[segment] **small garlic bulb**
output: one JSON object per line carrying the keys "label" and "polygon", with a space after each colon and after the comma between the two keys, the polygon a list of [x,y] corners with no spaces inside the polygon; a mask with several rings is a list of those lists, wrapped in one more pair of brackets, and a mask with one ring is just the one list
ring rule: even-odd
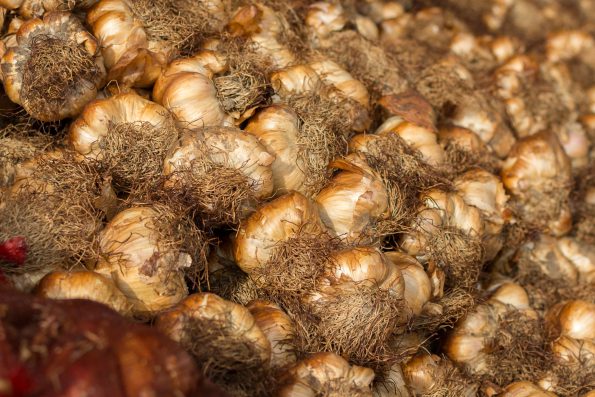
{"label": "small garlic bulb", "polygon": [[306,25],[320,38],[323,39],[333,32],[340,31],[348,22],[348,21],[343,8],[340,4],[336,4],[325,2],[317,2],[309,5],[305,21]]}
{"label": "small garlic bulb", "polygon": [[64,12],[48,12],[40,19],[32,19],[23,23],[16,33],[16,43],[5,52],[0,62],[5,92],[12,101],[24,107],[31,116],[43,121],[56,121],[77,115],[89,101],[95,98],[99,89],[103,86],[106,74],[102,57],[99,53],[97,40],[88,32],[74,15]]}
{"label": "small garlic bulb", "polygon": [[353,161],[357,156],[352,156],[343,161],[336,161],[331,164],[340,170],[318,194],[315,199],[319,209],[321,218],[324,223],[334,235],[350,241],[356,241],[365,235],[366,230],[377,220],[388,215],[388,193],[382,180],[368,167],[364,164],[358,164]]}
{"label": "small garlic bulb", "polygon": [[167,216],[155,208],[148,207],[132,207],[117,214],[99,235],[99,246],[101,257],[96,266],[95,271],[111,278],[132,304],[134,312],[151,313],[171,307],[184,298],[188,293],[184,278],[184,270],[192,265],[192,259],[190,255],[179,250],[168,235],[174,231],[167,230]]}
{"label": "small garlic bulb", "polygon": [[278,369],[289,366],[297,361],[296,349],[294,345],[294,339],[296,336],[295,326],[289,316],[273,303],[261,300],[256,300],[249,303],[246,307],[250,312],[254,318],[256,324],[262,331],[270,343],[271,347],[271,367]]}
{"label": "small garlic bulb", "polygon": [[374,134],[379,135],[385,135],[393,133],[398,135],[409,145],[420,152],[424,160],[429,164],[435,166],[441,165],[445,160],[445,154],[442,148],[437,141],[437,136],[436,132],[422,126],[409,122],[398,116],[393,116],[384,121],[382,125],[378,127]]}
{"label": "small garlic bulb", "polygon": [[246,273],[250,273],[266,265],[271,256],[274,252],[276,244],[292,238],[302,231],[321,235],[324,231],[316,206],[300,193],[292,192],[263,205],[245,221],[241,225],[234,242],[234,256],[239,267]]}
{"label": "small garlic bulb", "polygon": [[273,191],[277,194],[283,194],[293,190],[303,193],[305,189],[304,184],[307,176],[300,157],[301,151],[298,144],[299,130],[299,119],[291,108],[281,105],[273,105],[263,109],[252,118],[245,127],[246,132],[255,136],[259,141],[274,158],[271,167],[273,182]]}
{"label": "small garlic bulb", "polygon": [[270,78],[272,87],[277,95],[281,98],[287,98],[293,95],[300,95],[317,92],[320,90],[322,82],[319,76],[310,66],[301,64],[299,65],[292,66],[273,72]]}
{"label": "small garlic bulb", "polygon": [[[197,196],[190,194],[198,202],[204,199],[204,204],[210,206],[207,195],[230,194],[240,189],[246,190],[240,193],[239,202],[233,201],[228,208],[206,208],[207,212],[215,212],[221,210],[235,210],[234,206],[248,204],[244,201],[254,198],[259,200],[269,197],[272,193],[273,189],[271,165],[273,158],[257,140],[254,136],[232,127],[211,127],[198,132],[187,132],[182,135],[178,143],[170,152],[164,162],[163,173],[168,178],[165,188],[188,189],[196,189]],[[217,177],[218,171],[221,177],[229,180],[216,180],[212,181],[220,186],[221,191],[210,192],[215,186],[203,186],[208,183],[207,178]],[[213,205],[225,206],[224,202],[232,197],[221,197],[222,201],[213,196]],[[216,166],[224,167],[227,171],[221,173]],[[234,184],[234,186],[225,186],[226,182]],[[230,170],[235,170],[235,174],[230,174]]]}
{"label": "small garlic bulb", "polygon": [[568,203],[569,188],[572,182],[571,168],[569,160],[555,135],[542,132],[518,141],[509,154],[503,165],[501,176],[504,185],[514,199],[518,202],[521,218],[531,224],[543,226],[548,231],[556,236],[562,235],[568,232],[572,225],[570,209]]}
{"label": "small garlic bulb", "polygon": [[556,397],[556,394],[546,391],[539,387],[529,382],[525,381],[518,381],[510,384],[503,389],[501,393],[497,393],[499,397]]}
{"label": "small garlic bulb", "polygon": [[466,203],[480,210],[482,216],[484,221],[484,235],[487,240],[484,247],[486,260],[492,260],[502,247],[503,239],[501,233],[506,222],[510,219],[511,213],[507,206],[508,197],[505,192],[504,187],[498,177],[482,169],[473,169],[458,177],[454,181],[456,189]]}
{"label": "small garlic bulb", "polygon": [[404,298],[408,308],[413,316],[419,315],[422,311],[424,305],[429,302],[432,296],[432,284],[422,265],[412,257],[406,254],[395,251],[391,251],[383,253],[400,271],[402,275],[404,283]]}
{"label": "small garlic bulb", "polygon": [[344,359],[333,353],[317,353],[299,362],[285,374],[285,381],[279,393],[279,397],[313,397],[321,395],[353,396],[358,397],[372,397],[371,384],[374,378],[374,373],[371,369],[357,366],[352,366]]}
{"label": "small garlic bulb", "polygon": [[[169,310],[162,313],[156,319],[156,328],[187,348],[201,359],[210,359],[225,368],[226,363],[224,359],[232,359],[234,351],[229,348],[235,347],[241,349],[244,344],[255,357],[236,357],[236,364],[243,359],[251,360],[258,359],[258,366],[268,365],[271,358],[271,346],[265,334],[258,325],[249,310],[243,306],[223,299],[212,293],[199,293],[188,296]],[[221,356],[208,357],[204,356],[207,351],[212,354]],[[222,335],[225,340],[220,340]],[[222,351],[217,351],[219,346]]]}
{"label": "small garlic bulb", "polygon": [[219,73],[227,68],[222,59],[212,52],[203,52],[189,58],[179,59],[169,64],[158,78],[153,89],[153,99],[175,115],[179,126],[185,128],[199,128],[211,126],[220,126],[232,124],[233,120],[224,110],[218,98],[216,88],[212,78],[215,73]]}
{"label": "small garlic bulb", "polygon": [[131,305],[126,296],[121,292],[110,278],[94,272],[88,271],[75,271],[71,272],[61,271],[54,271],[44,277],[36,288],[35,294],[42,297],[53,299],[87,299],[104,304],[115,310],[121,314],[126,316],[131,314]]}

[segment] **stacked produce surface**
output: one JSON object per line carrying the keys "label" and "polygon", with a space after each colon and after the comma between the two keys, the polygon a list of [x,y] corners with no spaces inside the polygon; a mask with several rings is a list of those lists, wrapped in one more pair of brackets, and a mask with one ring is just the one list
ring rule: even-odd
{"label": "stacked produce surface", "polygon": [[0,0],[0,397],[595,397],[595,0]]}

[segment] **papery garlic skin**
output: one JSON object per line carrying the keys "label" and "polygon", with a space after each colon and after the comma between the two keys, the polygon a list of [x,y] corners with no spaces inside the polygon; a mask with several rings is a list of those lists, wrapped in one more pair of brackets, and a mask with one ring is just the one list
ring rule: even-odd
{"label": "papery garlic skin", "polygon": [[556,397],[556,394],[546,391],[535,385],[529,382],[523,381],[515,382],[508,385],[504,389],[498,396],[505,397]]}
{"label": "papery garlic skin", "polygon": [[227,68],[224,61],[211,52],[197,54],[192,57],[177,60],[168,65],[157,79],[153,91],[153,99],[174,114],[180,127],[187,128],[200,128],[214,126],[233,125],[233,118],[225,112],[218,98],[216,88],[211,78],[214,73],[219,73]]}
{"label": "papery garlic skin", "polygon": [[199,327],[221,328],[220,333],[231,339],[227,343],[247,344],[252,348],[263,366],[269,364],[271,357],[271,346],[267,338],[248,309],[241,305],[223,299],[213,293],[199,293],[191,295],[184,299],[171,309],[159,315],[156,322],[156,328],[183,345],[192,346],[192,333],[213,332],[212,330],[193,329],[198,326],[193,324],[193,320],[199,321]]}
{"label": "papery garlic skin", "polygon": [[324,38],[333,32],[342,30],[348,21],[341,4],[334,4],[326,2],[317,2],[312,4],[308,7],[308,11],[305,20],[306,25],[320,38]]}
{"label": "papery garlic skin", "polygon": [[[466,384],[459,382],[461,379],[451,378],[452,375],[449,371],[452,365],[448,360],[442,359],[436,355],[425,353],[419,353],[406,362],[402,364],[403,373],[406,384],[413,395],[426,395],[431,394],[435,391],[442,391],[444,387],[456,387],[461,396],[468,397],[475,396],[477,387],[471,384]],[[452,384],[448,383],[456,382]]]}
{"label": "papery garlic skin", "polygon": [[134,93],[123,93],[104,99],[94,101],[87,105],[80,117],[72,123],[69,134],[69,142],[81,159],[96,160],[101,160],[103,155],[100,143],[102,138],[108,135],[110,127],[117,124],[145,122],[156,128],[163,128],[171,126],[171,119],[166,109],[155,103],[145,99]]}
{"label": "papery garlic skin", "polygon": [[285,374],[286,379],[279,393],[279,397],[313,397],[318,395],[322,392],[334,393],[338,395],[372,396],[370,386],[374,378],[374,373],[371,369],[357,366],[352,366],[344,359],[333,353],[317,353],[299,362]]}
{"label": "papery garlic skin", "polygon": [[244,272],[251,273],[266,265],[274,251],[277,244],[296,236],[301,232],[307,232],[315,234],[324,234],[324,228],[320,220],[316,206],[300,193],[292,192],[278,198],[262,206],[246,220],[241,225],[234,242],[234,254],[237,264]]}
{"label": "papery garlic skin", "polygon": [[251,302],[246,306],[254,318],[257,326],[260,328],[270,343],[271,347],[271,366],[277,369],[289,366],[297,361],[296,349],[294,345],[294,339],[296,336],[296,330],[292,321],[286,313],[282,311],[280,307],[273,303],[261,300],[256,300]]}
{"label": "papery garlic skin", "polygon": [[299,127],[299,119],[293,110],[286,106],[280,105],[273,105],[263,109],[252,118],[245,127],[246,132],[255,136],[259,141],[274,158],[271,167],[273,183],[273,191],[277,194],[283,194],[293,190],[305,193],[306,170],[300,158],[300,149],[298,145]]}
{"label": "papery garlic skin", "polygon": [[[103,58],[98,53],[98,42],[83,26],[74,15],[64,12],[49,12],[40,19],[36,18],[23,23],[16,33],[14,46],[8,48],[2,57],[0,64],[5,91],[12,101],[23,106],[30,115],[42,121],[56,121],[77,115],[89,101],[95,98],[99,89],[103,86],[106,75]],[[31,50],[39,40],[55,41],[65,48],[75,47],[79,53],[76,59],[61,59],[65,54],[55,54],[52,67],[61,72],[65,67],[72,67],[70,81],[60,81],[66,87],[55,87],[62,91],[58,98],[53,95],[48,96],[46,90],[53,87],[39,87],[35,84],[58,84],[40,81],[36,75],[34,81],[30,81],[29,74],[42,73],[51,73],[47,64],[42,65],[40,70],[29,70],[29,63],[39,54]],[[35,98],[42,94],[44,98]]]}
{"label": "papery garlic skin", "polygon": [[408,308],[413,316],[419,315],[422,311],[424,305],[429,302],[432,296],[432,284],[422,265],[412,257],[403,253],[392,251],[383,253],[400,271],[402,275],[404,283],[404,298]]}
{"label": "papery garlic skin", "polygon": [[168,246],[159,227],[159,213],[153,207],[133,207],[119,213],[109,222],[99,235],[99,247],[102,257],[96,265],[95,271],[111,278],[133,305],[133,311],[143,313],[151,313],[171,307],[187,296],[188,290],[184,280],[184,270],[193,264],[190,255],[179,251],[174,247]]}
{"label": "papery garlic skin", "polygon": [[272,87],[277,95],[283,99],[290,97],[292,95],[300,95],[317,92],[321,89],[322,82],[316,71],[307,65],[295,65],[273,72],[270,78]]}
{"label": "papery garlic skin", "polygon": [[[553,235],[558,236],[566,234],[572,227],[570,209],[568,203],[569,188],[572,181],[571,168],[569,159],[555,136],[548,133],[538,133],[517,142],[504,162],[501,176],[504,185],[514,199],[518,200],[521,207],[522,217],[531,223],[541,224]],[[543,219],[544,210],[548,213],[547,219]]]}
{"label": "papery garlic skin", "polygon": [[61,0],[4,0],[0,2],[0,6],[12,10],[16,10],[20,16],[26,19],[29,19],[37,17],[42,17],[45,13],[53,11],[62,11],[71,10],[75,8],[80,9],[84,9],[90,7],[99,0],[77,0],[75,1]]}
{"label": "papery garlic skin", "polygon": [[35,294],[42,297],[54,299],[87,299],[107,305],[121,314],[126,316],[131,314],[131,305],[126,296],[121,292],[110,278],[94,272],[88,271],[75,271],[71,272],[61,271],[55,271],[45,276],[36,288]]}
{"label": "papery garlic skin", "polygon": [[545,320],[546,326],[550,333],[555,338],[551,343],[551,347],[555,357],[560,363],[568,365],[578,365],[584,367],[591,367],[595,365],[595,304],[585,301],[577,300],[556,304],[546,314]]}
{"label": "papery garlic skin", "polygon": [[215,164],[237,170],[247,177],[256,199],[263,199],[272,195],[273,187],[271,165],[273,158],[259,142],[253,136],[235,128],[218,128],[206,129],[200,132],[187,132],[182,135],[177,146],[173,148],[165,160],[163,172],[165,176],[170,176],[168,184],[184,184],[183,172],[178,178],[175,173],[184,170],[192,170],[193,161],[200,161],[201,158],[206,157]]}
{"label": "papery garlic skin", "polygon": [[381,179],[369,170],[353,163],[349,158],[344,162],[336,162],[332,164],[341,169],[317,195],[315,201],[319,208],[321,219],[330,231],[336,236],[349,241],[355,241],[363,237],[367,228],[380,218],[388,215],[388,192]]}

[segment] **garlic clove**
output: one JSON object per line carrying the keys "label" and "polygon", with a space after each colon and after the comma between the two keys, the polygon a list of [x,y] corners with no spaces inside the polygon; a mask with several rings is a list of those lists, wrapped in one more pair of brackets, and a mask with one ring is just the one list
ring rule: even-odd
{"label": "garlic clove", "polygon": [[400,271],[402,275],[404,283],[404,298],[413,315],[416,316],[420,314],[424,305],[429,302],[432,296],[432,285],[428,276],[419,262],[409,255],[395,251],[392,251],[383,253]]}

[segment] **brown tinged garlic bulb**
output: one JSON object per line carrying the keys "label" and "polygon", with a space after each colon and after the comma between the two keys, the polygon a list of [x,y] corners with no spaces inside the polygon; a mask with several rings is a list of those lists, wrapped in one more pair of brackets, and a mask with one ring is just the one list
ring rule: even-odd
{"label": "brown tinged garlic bulb", "polygon": [[577,365],[587,368],[595,365],[595,303],[578,300],[574,300],[568,302],[560,303],[551,308],[546,315],[546,325],[552,338],[555,338],[551,344],[551,347],[557,360],[567,365]]}
{"label": "brown tinged garlic bulb", "polygon": [[97,100],[86,106],[82,114],[70,127],[69,140],[70,144],[80,159],[91,163],[108,172],[112,176],[117,187],[126,190],[137,184],[154,183],[161,177],[164,157],[177,140],[178,133],[173,120],[166,109],[155,103],[145,99],[134,93],[123,93],[104,99]]}
{"label": "brown tinged garlic bulb", "polygon": [[300,361],[288,371],[284,378],[283,385],[278,393],[279,397],[293,397],[338,396],[372,397],[371,384],[374,378],[374,373],[371,369],[357,366],[352,366],[344,359],[333,353],[316,353],[308,358]]}
{"label": "brown tinged garlic bulb", "polygon": [[40,282],[35,290],[35,294],[44,298],[57,299],[86,299],[101,303],[110,307],[125,316],[130,315],[132,306],[127,297],[121,292],[110,278],[100,274],[90,271],[55,271],[45,276]]}
{"label": "brown tinged garlic bulb", "polygon": [[544,390],[540,387],[532,383],[525,381],[518,381],[510,384],[503,389],[497,396],[502,397],[556,397],[556,394]]}
{"label": "brown tinged garlic bulb", "polygon": [[500,178],[482,169],[473,169],[456,178],[454,182],[456,189],[466,203],[478,209],[481,213],[484,223],[484,256],[487,261],[494,259],[496,255],[501,248],[503,243],[502,230],[511,217],[511,211],[507,206],[508,196],[507,196]]}
{"label": "brown tinged garlic bulb", "polygon": [[500,161],[487,144],[482,141],[480,137],[471,130],[461,127],[452,126],[439,128],[439,142],[445,151],[447,162],[454,173],[458,175],[475,167],[479,167],[493,173],[500,168]]}
{"label": "brown tinged garlic bulb", "polygon": [[336,236],[349,241],[360,241],[365,238],[369,228],[379,219],[388,215],[389,203],[389,198],[387,190],[381,179],[363,162],[356,156],[350,156],[344,160],[336,161],[330,165],[340,170],[318,194],[315,199],[322,220],[328,229]]}
{"label": "brown tinged garlic bulb", "polygon": [[315,205],[300,193],[292,192],[278,198],[262,206],[241,224],[234,242],[234,255],[238,265],[243,271],[249,274],[264,267],[274,252],[277,244],[295,237],[302,232],[317,234],[324,234],[324,227],[321,222]]}
{"label": "brown tinged garlic bulb", "polygon": [[184,133],[168,154],[164,162],[163,173],[167,177],[164,187],[187,196],[189,205],[197,208],[208,216],[216,218],[208,221],[228,221],[235,223],[241,219],[255,202],[271,196],[273,189],[271,165],[273,158],[257,140],[254,136],[232,127],[213,127],[202,130]]}
{"label": "brown tinged garlic bulb", "polygon": [[420,315],[425,305],[432,297],[432,284],[422,265],[412,257],[406,254],[395,251],[390,251],[383,254],[400,270],[404,283],[404,299],[408,308],[413,316]]}
{"label": "brown tinged garlic bulb", "polygon": [[146,206],[129,208],[117,214],[106,226],[99,235],[99,248],[101,256],[94,271],[111,278],[132,304],[134,313],[151,314],[173,306],[187,296],[188,291],[183,274],[194,265],[192,256],[182,250],[174,228],[174,215],[164,208]]}
{"label": "brown tinged garlic bulb", "polygon": [[20,17],[27,19],[42,17],[45,13],[53,11],[67,11],[87,9],[100,0],[77,0],[73,1],[65,0],[0,0],[0,6],[10,10],[16,10]]}
{"label": "brown tinged garlic bulb", "polygon": [[523,221],[544,228],[547,232],[557,236],[563,235],[569,231],[572,225],[571,215],[568,200],[572,178],[570,162],[558,140],[553,134],[542,132],[523,139],[517,142],[504,162],[501,175],[503,183],[516,203],[516,210]]}
{"label": "brown tinged garlic bulb", "polygon": [[5,91],[13,102],[21,105],[32,117],[44,121],[55,121],[74,116],[80,113],[85,105],[95,97],[105,81],[106,73],[97,40],[88,32],[74,15],[64,12],[51,12],[44,15],[42,19],[32,19],[22,24],[16,34],[16,42],[14,47],[10,47],[2,57],[0,64]]}
{"label": "brown tinged garlic bulb", "polygon": [[260,300],[253,300],[246,307],[252,315],[257,325],[262,331],[268,340],[271,346],[271,362],[270,364],[273,369],[279,369],[287,367],[297,361],[297,354],[295,344],[296,330],[292,320],[289,317],[279,306],[271,302]]}

